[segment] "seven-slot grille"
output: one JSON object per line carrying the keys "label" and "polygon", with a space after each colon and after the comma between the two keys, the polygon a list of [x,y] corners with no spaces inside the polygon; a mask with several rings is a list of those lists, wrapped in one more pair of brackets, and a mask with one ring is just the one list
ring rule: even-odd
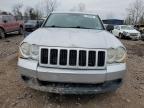
{"label": "seven-slot grille", "polygon": [[40,48],[40,61],[39,59],[40,66],[48,67],[63,68],[82,69],[104,69],[106,64],[106,50],[92,49],[88,49],[72,48],[52,48],[47,47],[49,48]]}

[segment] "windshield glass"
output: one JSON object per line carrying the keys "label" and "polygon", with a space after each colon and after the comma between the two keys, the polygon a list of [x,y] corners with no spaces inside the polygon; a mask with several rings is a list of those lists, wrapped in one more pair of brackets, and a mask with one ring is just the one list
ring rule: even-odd
{"label": "windshield glass", "polygon": [[121,26],[121,29],[128,30],[133,30],[135,29],[131,26]]}
{"label": "windshield glass", "polygon": [[35,20],[29,20],[25,23],[32,24],[36,24],[38,22]]}
{"label": "windshield glass", "polygon": [[93,29],[102,30],[104,29],[100,20],[98,16],[96,15],[79,14],[64,14],[60,13],[62,14],[57,13],[57,14],[55,13],[53,14],[51,14],[48,19],[44,25],[44,27],[51,27],[66,28],[74,28],[89,29]]}

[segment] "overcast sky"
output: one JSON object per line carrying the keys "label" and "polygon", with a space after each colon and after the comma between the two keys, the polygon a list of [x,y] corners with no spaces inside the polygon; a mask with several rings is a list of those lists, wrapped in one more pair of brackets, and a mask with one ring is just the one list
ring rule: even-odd
{"label": "overcast sky", "polygon": [[[84,3],[87,11],[93,11],[100,15],[100,17],[105,18],[111,18],[109,17],[115,18],[119,18],[121,19],[125,17],[126,15],[126,8],[128,8],[129,4],[130,4],[136,0],[58,0],[59,3],[58,6],[57,10],[64,10],[66,11],[71,9],[76,6],[80,3]],[[22,4],[26,7],[29,6],[36,7],[37,4],[44,4],[42,3],[46,0],[0,0],[0,10],[11,11],[12,8],[14,4],[19,3],[24,3]]]}

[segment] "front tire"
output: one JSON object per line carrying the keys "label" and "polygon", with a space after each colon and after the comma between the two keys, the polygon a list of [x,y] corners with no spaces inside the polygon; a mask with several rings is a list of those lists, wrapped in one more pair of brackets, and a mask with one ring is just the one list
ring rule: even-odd
{"label": "front tire", "polygon": [[0,38],[4,39],[5,38],[6,38],[4,30],[0,28]]}
{"label": "front tire", "polygon": [[20,27],[18,32],[20,32],[17,34],[22,35],[24,34],[24,31],[23,27]]}
{"label": "front tire", "polygon": [[119,37],[121,40],[123,37],[123,36],[120,32]]}

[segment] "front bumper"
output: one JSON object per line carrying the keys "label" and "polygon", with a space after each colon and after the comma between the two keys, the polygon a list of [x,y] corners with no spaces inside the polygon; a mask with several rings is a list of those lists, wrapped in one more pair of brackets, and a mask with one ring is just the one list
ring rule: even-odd
{"label": "front bumper", "polygon": [[137,35],[133,36],[129,35],[125,35],[123,34],[125,38],[135,39],[134,40],[136,39],[137,40],[141,38],[141,36]]}
{"label": "front bumper", "polygon": [[22,78],[30,88],[31,88],[42,91],[51,93],[64,94],[95,94],[108,92],[115,91],[121,86],[122,82],[122,80],[120,79],[111,81],[107,81],[103,83],[93,84],[89,84],[73,83],[61,83],[53,82],[41,81],[37,79],[24,76],[22,76]]}
{"label": "front bumper", "polygon": [[130,38],[136,40],[134,39],[139,40],[140,38],[140,36],[129,36]]}
{"label": "front bumper", "polygon": [[[92,92],[98,93],[112,90],[112,88],[114,89],[118,88],[121,84],[121,82],[117,83],[116,83],[113,81],[120,80],[122,81],[126,71],[126,64],[119,64],[111,65],[107,66],[107,69],[103,70],[79,70],[61,69],[57,69],[40,67],[38,66],[38,62],[30,60],[20,59],[19,58],[18,67],[18,68],[22,76],[30,80],[24,80],[30,87],[38,90],[51,92],[56,93],[70,93],[70,92],[75,94],[75,92],[76,90],[78,94],[87,92],[94,93]],[[91,89],[88,85],[88,87],[80,87],[80,86],[72,88],[70,85],[68,88],[64,86],[60,87],[59,86],[55,87],[47,85],[43,85],[43,83],[41,84],[40,82],[53,83],[55,82],[61,84],[75,84],[90,85],[94,85]],[[97,84],[102,84],[99,86],[97,86]],[[109,82],[114,82],[112,83],[107,83]]]}

